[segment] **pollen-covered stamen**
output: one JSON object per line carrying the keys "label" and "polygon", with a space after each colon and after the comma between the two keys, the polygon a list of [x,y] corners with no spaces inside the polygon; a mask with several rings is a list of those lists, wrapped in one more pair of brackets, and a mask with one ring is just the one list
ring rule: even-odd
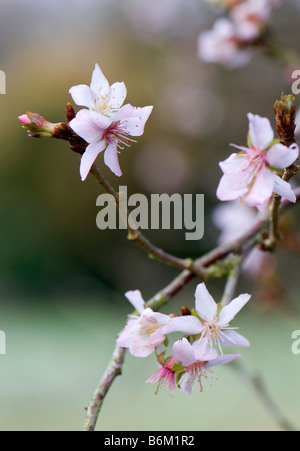
{"label": "pollen-covered stamen", "polygon": [[117,147],[121,149],[121,150],[125,149],[120,144],[127,146],[125,147],[130,147],[132,143],[136,143],[137,141],[131,138],[129,134],[127,133],[122,121],[118,121],[111,124],[106,131],[104,137],[109,144],[117,144]]}
{"label": "pollen-covered stamen", "polygon": [[139,325],[141,326],[141,334],[144,336],[149,336],[156,332],[161,326],[157,321],[152,318],[147,317],[141,317],[139,321]]}
{"label": "pollen-covered stamen", "polygon": [[219,320],[220,319],[216,318],[212,321],[203,323],[202,338],[206,339],[208,343],[216,345],[219,349],[223,356],[222,345],[226,340],[231,341],[233,345],[237,345],[236,344],[233,339],[230,338],[226,333],[226,331],[239,329],[238,328],[229,326],[231,325],[222,326],[219,325]]}
{"label": "pollen-covered stamen", "polygon": [[211,374],[212,375],[213,374],[211,370],[206,367],[206,362],[195,362],[187,367],[186,372],[184,377],[186,378],[186,382],[193,384],[196,378],[200,386],[200,390],[201,394],[203,391],[203,387],[202,380],[203,376],[206,380],[207,378],[207,373]]}

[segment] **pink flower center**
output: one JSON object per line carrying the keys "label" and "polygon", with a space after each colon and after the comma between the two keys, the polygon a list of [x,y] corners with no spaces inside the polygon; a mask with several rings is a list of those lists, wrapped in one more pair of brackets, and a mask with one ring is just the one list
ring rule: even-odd
{"label": "pink flower center", "polygon": [[122,150],[125,148],[122,146],[130,147],[132,142],[138,142],[129,137],[129,135],[122,126],[122,122],[118,121],[111,124],[106,131],[103,137],[109,144],[114,145],[118,145],[116,146]]}

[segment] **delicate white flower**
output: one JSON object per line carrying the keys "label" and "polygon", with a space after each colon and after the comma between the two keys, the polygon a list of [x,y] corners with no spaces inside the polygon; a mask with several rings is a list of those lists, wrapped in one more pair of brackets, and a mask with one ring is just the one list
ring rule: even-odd
{"label": "delicate white flower", "polygon": [[126,85],[122,82],[116,82],[110,87],[98,64],[96,64],[94,70],[90,87],[86,85],[80,85],[72,87],[69,91],[75,103],[80,106],[84,106],[96,112],[104,115],[110,117],[120,109],[123,104],[127,94]]}
{"label": "delicate white flower", "polygon": [[199,35],[198,42],[198,52],[199,58],[205,62],[214,63],[220,63],[233,68],[243,66],[249,62],[252,56],[252,51],[241,47],[241,43],[236,33],[235,27],[231,21],[225,18],[221,18],[216,21],[212,30],[203,32]]}
{"label": "delicate white flower", "polygon": [[234,23],[236,27],[236,32],[239,38],[246,41],[250,41],[256,39],[261,33],[263,27],[267,24],[270,19],[272,10],[272,6],[268,0],[248,0],[233,8],[231,12],[231,16]]}
{"label": "delicate white flower", "polygon": [[99,154],[105,150],[104,157],[104,162],[116,176],[122,176],[118,158],[118,149],[122,149],[126,146],[129,147],[134,140],[132,138],[143,134],[145,124],[151,114],[153,107],[136,108],[128,104],[119,109],[112,117],[108,117],[95,111],[81,110],[69,124],[74,131],[89,144],[81,159],[80,172],[82,180],[85,180],[94,162]]}
{"label": "delicate white flower", "polygon": [[252,296],[248,294],[243,294],[234,299],[226,306],[222,308],[216,303],[208,291],[204,283],[198,285],[195,295],[195,309],[198,317],[191,315],[172,318],[164,328],[164,333],[170,333],[176,331],[180,331],[190,335],[201,335],[200,341],[204,341],[210,350],[216,344],[222,353],[222,346],[230,346],[249,347],[249,341],[234,330],[230,323],[236,315],[247,303]]}
{"label": "delicate white flower", "polygon": [[268,119],[248,113],[249,125],[249,148],[236,146],[241,152],[232,154],[226,161],[219,163],[224,174],[220,182],[217,192],[217,197],[223,201],[233,200],[239,198],[243,198],[246,205],[253,207],[257,207],[261,212],[265,210],[274,192],[291,202],[295,202],[296,198],[290,184],[281,179],[274,171],[274,169],[280,170],[288,167],[296,161],[299,155],[299,149],[296,144],[287,147],[279,143],[273,144],[274,134]]}
{"label": "delicate white flower", "polygon": [[211,373],[210,368],[214,366],[225,364],[235,360],[241,356],[240,354],[218,356],[216,349],[208,349],[203,341],[197,341],[192,344],[185,338],[184,338],[174,343],[172,350],[172,356],[176,364],[183,367],[183,374],[179,381],[180,390],[190,394],[192,393],[194,384],[196,380],[199,382],[201,393],[203,390],[202,377],[206,377],[206,373]]}
{"label": "delicate white flower", "polygon": [[[240,238],[258,221],[261,214],[256,210],[241,204],[239,200],[220,205],[213,210],[213,222],[221,232],[217,243],[221,245]],[[246,258],[243,264],[243,268],[246,274],[253,276],[259,275],[263,271],[265,267],[268,268],[271,261],[273,262],[274,256],[255,247]]]}
{"label": "delicate white flower", "polygon": [[147,307],[139,290],[127,292],[125,295],[140,315],[140,316],[131,315],[125,328],[118,338],[116,343],[123,348],[128,348],[131,354],[137,357],[146,357],[152,353],[158,345],[164,342],[165,338],[164,327],[170,320],[169,316],[161,313],[155,312],[151,309]]}

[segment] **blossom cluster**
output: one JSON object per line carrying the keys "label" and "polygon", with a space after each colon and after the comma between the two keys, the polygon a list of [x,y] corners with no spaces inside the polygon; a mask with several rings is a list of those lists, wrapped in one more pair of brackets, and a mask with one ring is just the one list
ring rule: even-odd
{"label": "blossom cluster", "polygon": [[261,211],[266,210],[274,193],[291,202],[296,202],[296,197],[289,183],[285,181],[281,178],[282,170],[292,165],[299,158],[299,149],[296,143],[288,147],[280,143],[279,140],[274,140],[274,134],[269,119],[248,113],[249,124],[248,147],[243,147],[234,145],[240,152],[231,154],[228,159],[220,163],[221,170],[224,174],[217,189],[217,197],[222,201],[228,201],[240,198],[244,201],[245,205],[256,208]]}
{"label": "blossom cluster", "polygon": [[69,124],[74,131],[89,144],[86,149],[81,159],[80,172],[82,180],[85,180],[94,162],[99,154],[104,150],[104,162],[116,176],[121,176],[122,172],[119,164],[118,155],[118,149],[123,150],[124,146],[129,147],[134,140],[131,138],[143,135],[145,124],[151,114],[153,107],[149,106],[142,108],[136,108],[129,104],[123,105],[127,94],[126,85],[122,82],[118,82],[110,86],[106,78],[103,74],[98,64],[96,64],[92,77],[91,86],[83,85],[74,86],[70,89],[70,93],[74,101],[77,105],[88,108],[80,110],[76,116]]}
{"label": "blossom cluster", "polygon": [[[147,357],[155,351],[160,368],[146,382],[151,383],[158,383],[158,388],[163,385],[173,394],[177,385],[181,391],[190,394],[193,390],[194,383],[198,381],[201,392],[203,388],[202,378],[206,378],[207,373],[211,373],[211,367],[228,363],[240,357],[241,353],[229,354],[224,354],[223,347],[249,347],[249,341],[237,332],[235,327],[232,327],[231,322],[238,312],[247,304],[251,297],[249,294],[242,294],[226,305],[217,304],[208,291],[204,283],[197,285],[195,296],[195,308],[190,314],[181,316],[163,314],[154,311],[146,305],[140,291],[131,291],[126,293],[127,298],[136,310],[137,314],[129,317],[127,325],[117,339],[117,344],[124,348],[129,348],[130,353],[137,357]],[[179,332],[185,335],[171,346],[171,355],[167,354],[169,340],[167,336],[174,332]]]}
{"label": "blossom cluster", "polygon": [[253,50],[261,41],[271,17],[272,11],[274,7],[279,5],[280,0],[205,0],[209,3],[223,7],[227,10],[228,16],[219,18],[215,23],[212,30],[201,33],[198,40],[198,52],[200,59],[206,62],[220,63],[230,67],[238,67],[247,64],[250,60],[253,54]]}

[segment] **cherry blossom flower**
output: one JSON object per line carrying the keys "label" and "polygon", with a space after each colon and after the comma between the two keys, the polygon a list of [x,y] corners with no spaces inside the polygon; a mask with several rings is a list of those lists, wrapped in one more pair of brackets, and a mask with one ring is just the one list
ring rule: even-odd
{"label": "cherry blossom flower", "polygon": [[72,87],[69,92],[71,95],[75,103],[80,106],[84,106],[96,112],[104,115],[110,117],[120,109],[123,104],[127,94],[126,85],[122,82],[116,82],[110,87],[106,78],[103,74],[98,64],[96,64],[94,70],[90,87],[86,85],[80,85]]}
{"label": "cherry blossom flower", "polygon": [[170,316],[161,313],[155,312],[150,308],[147,307],[139,290],[127,292],[125,295],[140,315],[140,316],[131,315],[125,328],[116,341],[118,345],[124,348],[128,348],[131,354],[137,357],[146,357],[152,353],[158,345],[164,342],[165,338],[164,327],[170,320]]}
{"label": "cherry blossom flower", "polygon": [[249,62],[252,56],[252,52],[250,49],[242,48],[240,39],[237,35],[234,24],[228,18],[221,18],[216,21],[212,30],[203,32],[199,35],[198,42],[198,57],[205,62],[212,63],[220,63],[228,66],[232,68],[243,66]]}
{"label": "cherry blossom flower", "polygon": [[190,335],[201,335],[200,341],[205,342],[209,349],[212,349],[213,345],[217,345],[223,354],[222,346],[230,346],[249,347],[249,343],[247,339],[235,331],[236,328],[231,327],[231,322],[239,311],[247,304],[251,297],[249,294],[243,294],[231,301],[228,305],[221,308],[214,300],[208,291],[204,283],[198,285],[195,295],[195,309],[197,316],[192,315],[172,318],[164,328],[164,333],[170,333],[176,331],[180,331]]}
{"label": "cherry blossom flower", "polygon": [[85,180],[94,162],[99,154],[105,150],[104,155],[104,162],[116,176],[122,176],[118,158],[118,149],[122,149],[126,146],[129,147],[134,141],[132,137],[141,136],[144,132],[145,124],[151,114],[153,107],[136,108],[128,104],[120,108],[111,118],[105,115],[95,111],[85,110],[81,110],[73,120],[69,124],[74,131],[89,144],[81,159],[80,172],[82,180]]}
{"label": "cherry blossom flower", "polygon": [[278,172],[283,169],[288,167],[296,161],[299,155],[299,147],[295,144],[287,147],[279,143],[274,143],[274,133],[268,119],[248,113],[249,125],[249,148],[245,147],[234,146],[241,152],[232,154],[226,161],[219,163],[224,175],[220,182],[217,192],[217,197],[222,201],[227,201],[239,198],[244,199],[245,204],[252,207],[256,207],[261,211],[265,210],[271,197],[274,192],[290,202],[295,202],[296,198],[289,183],[285,182],[274,170]]}
{"label": "cherry blossom flower", "polygon": [[211,373],[210,367],[226,364],[235,360],[241,356],[240,354],[218,356],[216,349],[207,349],[205,342],[198,340],[192,344],[185,338],[184,338],[174,343],[172,350],[172,355],[175,363],[183,368],[182,370],[183,374],[179,381],[180,390],[188,394],[192,393],[195,381],[197,380],[200,386],[200,391],[203,392],[202,377],[207,378],[207,373]]}
{"label": "cherry blossom flower", "polygon": [[260,35],[263,28],[268,22],[270,19],[272,10],[272,6],[268,0],[248,0],[238,5],[232,9],[231,14],[232,19],[235,24],[236,28],[236,33],[242,40],[249,41],[256,39]]}
{"label": "cherry blossom flower", "polygon": [[167,391],[168,389],[173,397],[175,391],[176,385],[175,379],[176,373],[172,368],[174,365],[174,360],[172,356],[164,363],[160,363],[160,369],[153,374],[145,383],[157,383],[158,385],[155,394],[157,394],[160,387],[163,386]]}

